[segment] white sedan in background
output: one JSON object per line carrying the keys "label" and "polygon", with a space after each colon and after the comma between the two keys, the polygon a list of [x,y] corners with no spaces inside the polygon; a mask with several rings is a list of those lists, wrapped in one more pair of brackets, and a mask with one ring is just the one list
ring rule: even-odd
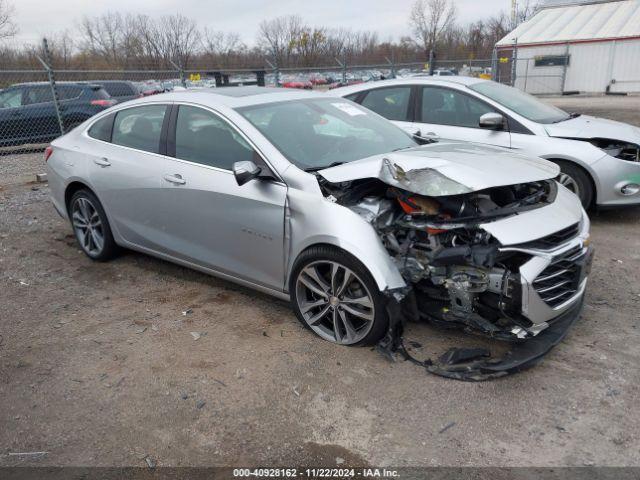
{"label": "white sedan in background", "polygon": [[490,81],[468,77],[451,76],[447,77],[408,78],[356,85],[332,90],[327,94],[352,100],[394,122],[409,132],[425,137],[438,137],[506,147],[549,160],[559,165],[561,170],[559,181],[579,196],[584,207],[640,204],[640,128],[618,122],[584,115],[567,113],[517,89]]}

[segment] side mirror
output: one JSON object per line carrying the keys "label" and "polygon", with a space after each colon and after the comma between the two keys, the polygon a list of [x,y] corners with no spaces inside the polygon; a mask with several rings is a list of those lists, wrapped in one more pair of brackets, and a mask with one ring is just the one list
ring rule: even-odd
{"label": "side mirror", "polygon": [[490,112],[485,114],[480,117],[479,122],[479,127],[483,128],[495,130],[501,130],[504,126],[505,118],[499,113]]}
{"label": "side mirror", "polygon": [[238,185],[241,186],[254,179],[258,177],[261,172],[261,168],[256,165],[253,161],[241,161],[233,163],[233,173],[235,178]]}

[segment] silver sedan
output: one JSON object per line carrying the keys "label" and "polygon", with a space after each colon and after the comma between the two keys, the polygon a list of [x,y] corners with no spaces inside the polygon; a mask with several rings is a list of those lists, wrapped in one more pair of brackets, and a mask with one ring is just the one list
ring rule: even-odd
{"label": "silver sedan", "polygon": [[451,142],[425,144],[374,113],[349,101],[309,92],[247,87],[169,93],[129,102],[103,112],[52,143],[45,153],[53,203],[60,215],[69,219],[81,248],[91,259],[102,261],[112,258],[121,247],[143,252],[287,299],[301,322],[325,340],[346,345],[371,344],[382,340],[387,347],[398,350],[402,324],[411,317],[482,332],[495,338],[526,339],[548,335],[548,349],[578,316],[586,286],[590,253],[588,243],[589,221],[576,196],[553,180],[558,174],[557,166],[542,159],[530,159],[501,149]]}

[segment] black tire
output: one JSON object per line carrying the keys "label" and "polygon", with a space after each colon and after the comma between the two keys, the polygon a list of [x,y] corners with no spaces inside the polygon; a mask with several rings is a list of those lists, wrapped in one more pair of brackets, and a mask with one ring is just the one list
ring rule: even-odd
{"label": "black tire", "polygon": [[[74,193],[69,202],[68,210],[69,214],[69,218],[77,241],[82,251],[91,259],[97,261],[106,261],[112,259],[118,252],[118,247],[113,238],[112,232],[105,212],[98,198],[89,189],[81,189]],[[86,205],[86,201],[92,207],[99,220],[100,224],[99,230],[103,241],[101,247],[91,249],[92,242],[95,247],[99,246],[91,234],[82,234],[83,229],[78,227],[79,223],[74,224],[74,211],[77,209],[81,210],[81,204]],[[89,247],[85,241],[88,237]],[[97,226],[94,230],[98,231]]]}
{"label": "black tire", "polygon": [[[358,346],[373,345],[383,337],[387,331],[389,322],[386,307],[386,300],[380,291],[375,281],[365,266],[358,260],[347,252],[335,247],[322,245],[309,248],[300,255],[293,268],[289,283],[289,290],[291,298],[291,305],[298,319],[304,326],[323,338],[329,341],[350,346]],[[361,292],[368,293],[373,305],[373,323],[364,337],[353,343],[341,343],[335,339],[327,338],[310,326],[302,313],[298,300],[298,279],[302,271],[308,267],[324,263],[322,262],[332,262],[340,265],[351,271],[356,277],[347,289],[354,285]],[[348,303],[349,298],[346,294],[344,303]],[[351,316],[352,320],[358,321],[358,318]],[[341,305],[330,307],[339,309]],[[360,329],[360,334],[364,334],[364,329]],[[361,289],[363,285],[367,292]]]}
{"label": "black tire", "polygon": [[558,178],[558,181],[578,196],[584,208],[588,209],[592,206],[594,198],[594,186],[588,173],[580,167],[570,162],[557,160],[559,161],[553,161],[561,168],[561,174]]}

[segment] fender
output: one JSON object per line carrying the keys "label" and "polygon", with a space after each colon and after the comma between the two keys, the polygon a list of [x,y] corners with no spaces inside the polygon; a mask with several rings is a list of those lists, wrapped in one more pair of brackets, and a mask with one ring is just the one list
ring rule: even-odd
{"label": "fender", "polygon": [[291,188],[288,192],[288,211],[285,218],[289,235],[285,235],[289,242],[289,247],[284,250],[289,252],[286,268],[285,289],[288,289],[289,278],[295,261],[302,252],[313,245],[328,244],[341,248],[355,257],[366,266],[381,291],[407,286],[405,282],[371,225],[354,212],[345,207],[332,202],[315,193],[310,193]]}

